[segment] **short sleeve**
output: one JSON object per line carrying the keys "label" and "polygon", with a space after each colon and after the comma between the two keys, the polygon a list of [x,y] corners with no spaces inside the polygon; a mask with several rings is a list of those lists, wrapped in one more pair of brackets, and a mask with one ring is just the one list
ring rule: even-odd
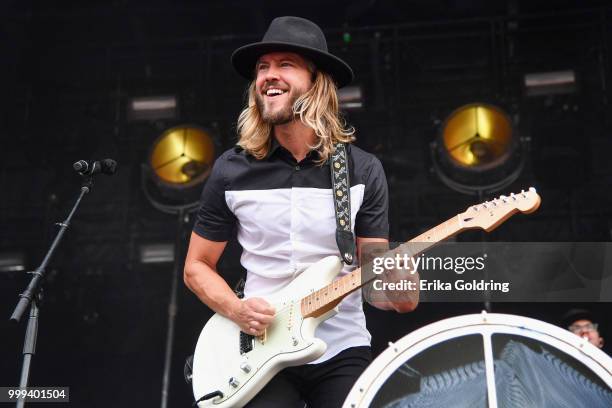
{"label": "short sleeve", "polygon": [[357,237],[382,238],[388,238],[389,234],[388,207],[388,189],[386,177],[381,163],[376,157],[372,157],[372,162],[368,173],[366,179],[363,202],[356,216],[355,223],[355,233]]}
{"label": "short sleeve", "polygon": [[193,231],[202,237],[214,241],[221,242],[230,240],[233,236],[236,223],[236,218],[229,208],[225,199],[226,181],[223,171],[225,161],[222,155],[214,164],[212,172],[205,185],[200,200],[200,205],[197,213]]}

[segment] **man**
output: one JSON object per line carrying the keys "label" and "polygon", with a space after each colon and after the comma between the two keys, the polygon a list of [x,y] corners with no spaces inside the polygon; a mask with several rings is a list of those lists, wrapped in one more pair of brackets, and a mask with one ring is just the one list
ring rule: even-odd
{"label": "man", "polygon": [[603,348],[604,344],[604,339],[600,335],[598,328],[598,323],[596,323],[592,313],[585,309],[572,309],[566,313],[563,318],[564,324],[567,329],[578,336],[588,340],[592,344],[599,348]]}
{"label": "man", "polygon": [[[218,158],[203,193],[186,260],[184,278],[186,285],[210,308],[232,320],[247,334],[261,336],[274,317],[275,309],[262,298],[286,286],[308,266],[326,256],[340,254],[335,238],[336,228],[329,159],[336,143],[346,143],[350,178],[351,220],[358,247],[368,242],[388,242],[388,196],[385,176],[380,162],[373,156],[352,145],[353,133],[339,117],[337,89],[349,83],[353,77],[352,69],[343,61],[327,52],[326,40],[320,28],[310,21],[295,17],[279,17],[272,22],[262,41],[239,48],[232,56],[232,64],[239,73],[252,81],[249,87],[248,104],[238,118],[239,146],[226,152]],[[315,334],[328,344],[327,352],[312,364],[284,369],[249,403],[248,407],[303,407],[305,403],[313,407],[339,407],[357,378],[370,362],[370,335],[366,329],[360,294],[359,290],[346,297],[340,305],[338,314],[322,323]],[[216,270],[216,264],[235,228],[243,251],[241,262],[247,271],[244,299],[239,299]],[[405,312],[415,309],[418,299],[411,298],[401,302],[379,302],[374,306]],[[341,274],[350,273],[356,266],[345,266]]]}

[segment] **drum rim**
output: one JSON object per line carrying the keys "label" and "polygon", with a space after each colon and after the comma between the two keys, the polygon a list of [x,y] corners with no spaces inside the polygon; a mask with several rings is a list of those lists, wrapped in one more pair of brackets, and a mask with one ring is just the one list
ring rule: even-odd
{"label": "drum rim", "polygon": [[361,375],[352,388],[345,401],[343,408],[368,407],[381,386],[398,367],[413,356],[428,348],[450,339],[470,334],[483,334],[483,343],[486,343],[485,333],[489,338],[493,334],[513,334],[541,341],[573,357],[585,365],[612,389],[612,358],[586,340],[557,326],[535,319],[512,314],[490,313],[483,311],[479,314],[463,315],[449,318],[427,325],[406,335],[395,342],[389,342],[389,347],[380,354]]}

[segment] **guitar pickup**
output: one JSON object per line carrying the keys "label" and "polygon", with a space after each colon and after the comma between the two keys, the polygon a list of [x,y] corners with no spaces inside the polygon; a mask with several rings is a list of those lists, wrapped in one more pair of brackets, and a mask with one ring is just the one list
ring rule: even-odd
{"label": "guitar pickup", "polygon": [[253,350],[254,337],[241,331],[239,336],[239,340],[240,354],[245,354]]}

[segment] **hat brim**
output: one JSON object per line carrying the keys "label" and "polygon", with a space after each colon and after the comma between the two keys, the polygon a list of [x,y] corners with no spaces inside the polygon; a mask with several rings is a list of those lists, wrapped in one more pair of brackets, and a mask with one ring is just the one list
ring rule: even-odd
{"label": "hat brim", "polygon": [[339,88],[347,85],[354,79],[353,71],[347,63],[331,54],[309,47],[296,45],[291,43],[275,42],[259,42],[243,46],[235,50],[231,57],[232,64],[238,73],[242,76],[248,79],[253,79],[255,70],[255,65],[260,56],[266,53],[284,51],[294,52],[304,56],[311,60],[320,69],[330,74]]}

